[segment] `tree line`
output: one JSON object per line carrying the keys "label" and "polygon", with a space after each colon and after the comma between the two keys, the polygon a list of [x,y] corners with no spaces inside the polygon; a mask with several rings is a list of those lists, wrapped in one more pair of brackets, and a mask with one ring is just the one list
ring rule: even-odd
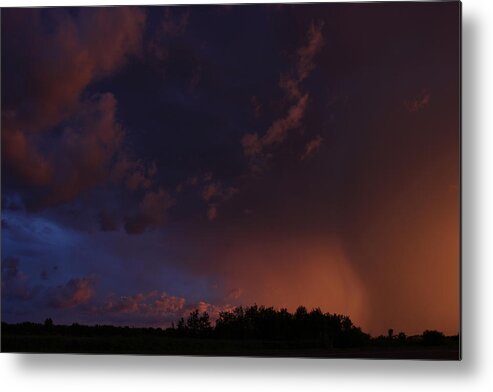
{"label": "tree line", "polygon": [[458,340],[458,336],[446,337],[442,332],[426,330],[423,334],[409,337],[402,332],[395,335],[391,328],[387,335],[373,338],[354,324],[348,316],[338,314],[324,313],[318,308],[309,311],[301,305],[293,314],[284,308],[278,310],[272,307],[254,305],[245,307],[239,306],[230,311],[222,311],[214,324],[211,320],[209,314],[195,309],[185,318],[180,318],[177,323],[166,329],[152,327],[140,328],[105,325],[86,326],[75,323],[71,325],[55,325],[51,319],[46,319],[45,324],[39,324],[27,322],[13,325],[2,322],[2,333],[7,335],[28,336],[37,335],[103,337],[121,336],[126,337],[162,337],[185,338],[207,340],[249,342],[271,342],[280,347],[331,348],[344,348],[368,346],[423,345],[440,345],[450,341]]}
{"label": "tree line", "polygon": [[187,319],[181,318],[178,322],[177,326],[172,328],[170,332],[176,336],[211,338],[239,340],[292,341],[303,342],[310,345],[329,347],[351,347],[363,345],[369,341],[370,336],[354,325],[348,316],[336,314],[324,313],[318,308],[309,311],[301,305],[293,314],[284,308],[277,310],[271,307],[253,305],[246,307],[237,307],[231,311],[220,312],[214,326],[211,324],[209,315],[205,312],[201,314],[198,310],[191,312]]}

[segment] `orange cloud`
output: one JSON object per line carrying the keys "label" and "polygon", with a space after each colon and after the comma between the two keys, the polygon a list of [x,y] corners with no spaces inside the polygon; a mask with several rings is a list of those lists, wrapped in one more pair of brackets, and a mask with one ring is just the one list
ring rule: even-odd
{"label": "orange cloud", "polygon": [[[15,93],[5,96],[1,115],[5,125],[2,134],[2,152],[5,166],[33,186],[44,187],[47,195],[39,204],[46,205],[68,201],[83,191],[96,185],[105,175],[105,169],[120,145],[123,134],[115,119],[116,101],[112,94],[102,94],[87,100],[80,100],[83,90],[92,82],[109,74],[124,64],[127,56],[139,54],[146,13],[136,7],[101,8],[84,8],[74,13],[35,9],[24,9],[10,10],[3,17],[5,32],[10,37],[4,49],[14,61],[18,57],[20,62],[25,65],[11,76],[27,81],[18,85]],[[51,150],[41,152],[37,134],[51,132],[53,127],[62,125],[66,124],[61,139],[53,141]],[[43,26],[42,18],[50,18],[54,28],[48,32]]]}

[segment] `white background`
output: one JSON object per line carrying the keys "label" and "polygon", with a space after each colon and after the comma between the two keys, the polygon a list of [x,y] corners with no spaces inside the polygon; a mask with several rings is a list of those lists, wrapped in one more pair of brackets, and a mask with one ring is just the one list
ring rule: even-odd
{"label": "white background", "polygon": [[[462,305],[463,337],[463,360],[459,362],[291,359],[106,356],[0,354],[0,387],[5,391],[89,391],[108,391],[195,390],[202,391],[303,390],[307,391],[337,389],[347,391],[414,391],[418,390],[473,391],[492,390],[493,384],[493,304],[493,282],[493,255],[491,251],[493,232],[487,232],[493,221],[493,188],[491,182],[493,175],[493,100],[492,96],[493,44],[493,0],[463,0],[463,124],[462,161],[463,179],[462,186],[463,208],[462,242],[463,250],[463,301]],[[0,1],[0,6],[137,4],[137,1],[41,1]],[[180,3],[180,1],[158,1],[148,0],[140,3],[149,4]]]}

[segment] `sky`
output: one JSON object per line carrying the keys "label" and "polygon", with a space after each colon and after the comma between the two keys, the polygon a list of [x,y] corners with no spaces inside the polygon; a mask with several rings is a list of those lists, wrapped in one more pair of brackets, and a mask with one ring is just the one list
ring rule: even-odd
{"label": "sky", "polygon": [[412,335],[433,328],[449,334],[459,333],[460,229],[460,63],[460,4],[456,2],[333,4],[2,9],[2,54],[1,203],[2,322],[42,321],[50,316],[54,322],[166,327],[196,308],[216,318],[220,312],[255,303],[294,311],[299,305],[350,316],[354,323],[373,335],[384,334],[390,328]]}

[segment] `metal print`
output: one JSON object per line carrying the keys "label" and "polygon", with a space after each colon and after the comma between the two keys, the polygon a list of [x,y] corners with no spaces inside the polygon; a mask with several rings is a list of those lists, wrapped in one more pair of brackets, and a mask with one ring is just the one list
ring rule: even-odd
{"label": "metal print", "polygon": [[1,75],[2,251],[1,350],[7,352],[254,356],[358,358],[460,359],[460,48],[461,4],[454,2],[423,2],[31,8],[1,9]]}

